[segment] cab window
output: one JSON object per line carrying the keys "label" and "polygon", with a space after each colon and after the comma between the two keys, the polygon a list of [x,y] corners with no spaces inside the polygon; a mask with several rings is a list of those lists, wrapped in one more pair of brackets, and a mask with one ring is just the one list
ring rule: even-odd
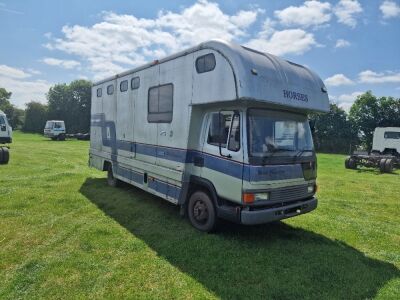
{"label": "cab window", "polygon": [[237,113],[224,111],[222,112],[216,112],[211,114],[210,119],[207,141],[208,144],[212,145],[217,146],[221,145],[222,148],[227,148],[228,150],[236,152],[240,150],[240,115]]}

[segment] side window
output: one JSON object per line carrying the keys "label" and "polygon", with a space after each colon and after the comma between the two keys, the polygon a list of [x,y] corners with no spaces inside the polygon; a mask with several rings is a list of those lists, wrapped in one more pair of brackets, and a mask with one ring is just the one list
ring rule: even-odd
{"label": "side window", "polygon": [[232,112],[223,112],[219,113],[212,113],[210,122],[208,135],[207,139],[207,143],[211,145],[217,146],[221,143],[221,148],[228,148],[228,150],[236,152],[240,150],[240,118],[239,114],[235,114]]}
{"label": "side window", "polygon": [[114,86],[112,85],[108,85],[107,88],[107,93],[108,95],[112,95],[114,92]]}
{"label": "side window", "polygon": [[5,121],[3,116],[0,116],[0,125],[5,125]]}
{"label": "side window", "polygon": [[98,88],[97,91],[97,97],[101,97],[102,95],[102,88]]}
{"label": "side window", "polygon": [[57,122],[54,123],[54,128],[58,129],[61,128],[61,123]]}
{"label": "side window", "polygon": [[169,123],[172,121],[173,113],[173,84],[167,84],[165,85],[150,88],[148,94],[148,123]]}
{"label": "side window", "polygon": [[140,86],[140,77],[135,77],[131,79],[131,87],[132,91],[134,89],[138,89]]}
{"label": "side window", "polygon": [[208,72],[214,70],[216,63],[215,57],[213,53],[209,53],[209,54],[204,55],[197,58],[196,61],[196,69],[197,73],[201,73]]}
{"label": "side window", "polygon": [[120,91],[123,92],[127,91],[128,89],[128,80],[125,80],[121,82],[120,85]]}
{"label": "side window", "polygon": [[384,138],[387,139],[400,139],[400,132],[385,132],[384,134]]}

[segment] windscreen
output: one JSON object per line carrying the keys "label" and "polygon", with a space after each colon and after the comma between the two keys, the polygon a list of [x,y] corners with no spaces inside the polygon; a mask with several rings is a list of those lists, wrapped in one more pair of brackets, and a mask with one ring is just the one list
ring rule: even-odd
{"label": "windscreen", "polygon": [[47,121],[45,127],[45,129],[52,129],[53,127],[53,122]]}
{"label": "windscreen", "polygon": [[266,110],[264,109],[248,109],[248,148],[250,157],[259,157],[259,158],[284,156],[297,157],[312,156],[314,152],[312,137],[308,121],[307,116],[286,112]]}

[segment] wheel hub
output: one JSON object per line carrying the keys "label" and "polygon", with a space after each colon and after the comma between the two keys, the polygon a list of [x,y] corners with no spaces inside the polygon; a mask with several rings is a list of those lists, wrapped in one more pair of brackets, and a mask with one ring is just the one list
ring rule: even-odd
{"label": "wheel hub", "polygon": [[194,218],[198,221],[202,222],[206,222],[208,218],[208,212],[207,207],[203,201],[199,200],[195,203],[193,210],[194,214]]}

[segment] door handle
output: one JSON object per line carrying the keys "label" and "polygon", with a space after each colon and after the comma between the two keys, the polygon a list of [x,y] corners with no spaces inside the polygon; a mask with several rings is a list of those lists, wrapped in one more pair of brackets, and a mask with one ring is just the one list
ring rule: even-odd
{"label": "door handle", "polygon": [[166,131],[160,131],[159,135],[160,134],[162,136],[166,136]]}

